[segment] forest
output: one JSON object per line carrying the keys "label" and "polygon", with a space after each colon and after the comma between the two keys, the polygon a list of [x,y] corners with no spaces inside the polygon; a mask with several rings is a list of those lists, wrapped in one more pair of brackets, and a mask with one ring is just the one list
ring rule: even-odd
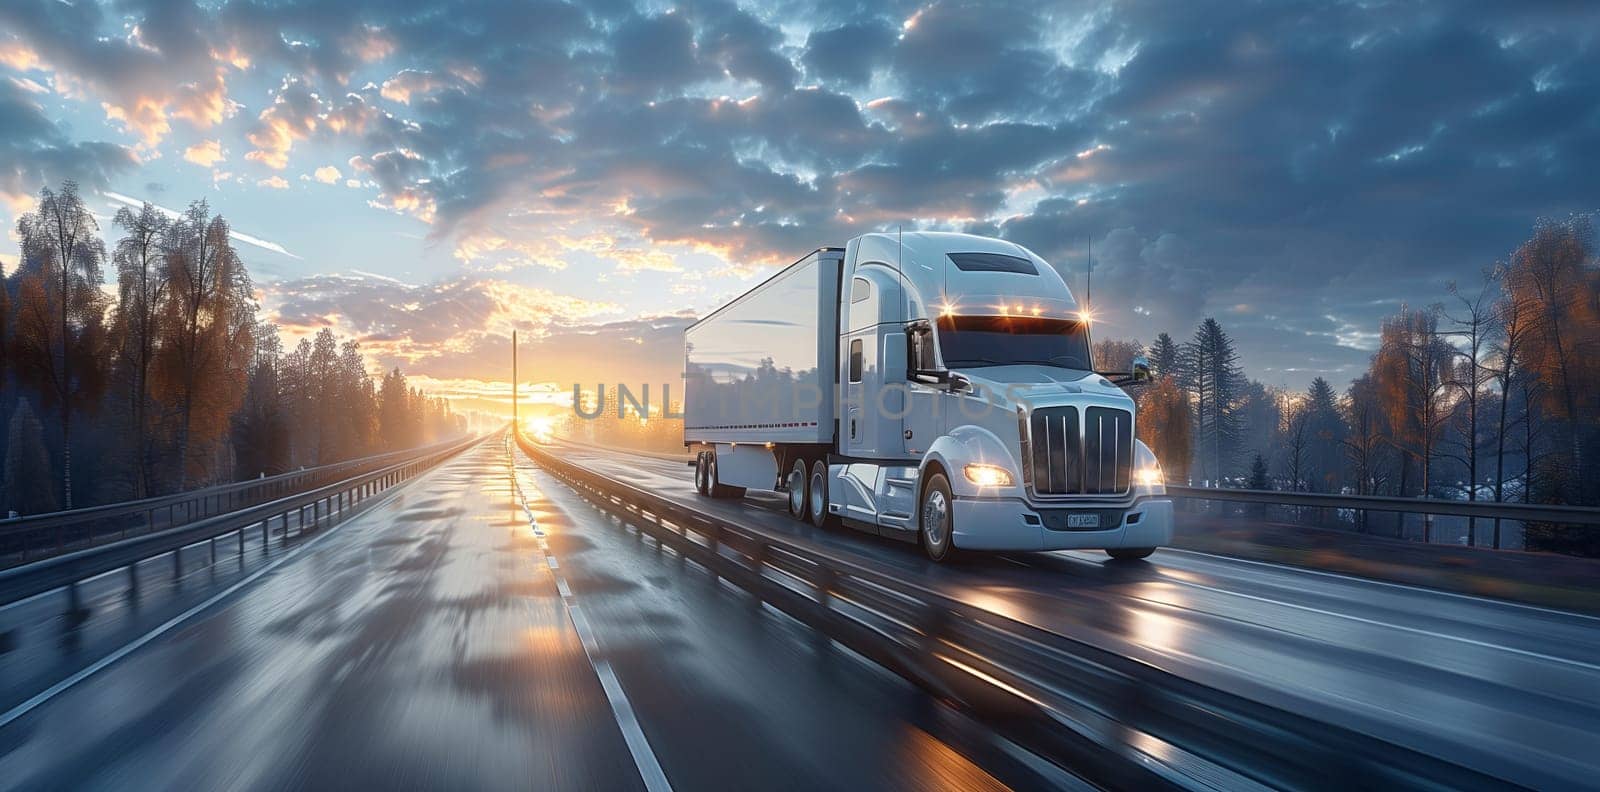
{"label": "forest", "polygon": [[[0,516],[33,514],[147,497],[418,446],[459,434],[466,428],[445,402],[411,388],[397,368],[374,380],[357,341],[339,339],[328,327],[285,352],[276,326],[262,320],[247,267],[232,244],[228,222],[199,200],[177,216],[146,203],[141,209],[122,208],[112,221],[117,238],[109,245],[74,183],[66,183],[58,190],[42,189],[34,210],[21,216],[15,229],[21,252],[16,268],[0,279]],[[107,266],[113,268],[114,294],[105,280]]]}
{"label": "forest", "polygon": [[[1147,349],[1135,340],[1096,343],[1098,366],[1125,370],[1134,354],[1146,353],[1154,381],[1137,394],[1139,435],[1163,460],[1169,481],[1201,486],[1600,506],[1600,277],[1591,218],[1579,216],[1562,221],[1541,221],[1507,259],[1493,264],[1473,285],[1449,284],[1441,302],[1424,307],[1404,307],[1383,322],[1379,342],[1366,371],[1342,390],[1319,376],[1305,392],[1287,392],[1247,378],[1231,339],[1216,319],[1204,319],[1189,340],[1180,343],[1163,332]],[[1600,538],[1593,532],[1529,525],[1526,548],[1600,556]],[[1498,524],[1480,522],[1462,538],[1468,545],[1502,546]],[[1350,527],[1375,533],[1405,535],[1403,522],[1363,517]],[[1435,541],[1427,521],[1418,521],[1421,541]],[[1323,514],[1317,519],[1337,523],[1336,515]]]}

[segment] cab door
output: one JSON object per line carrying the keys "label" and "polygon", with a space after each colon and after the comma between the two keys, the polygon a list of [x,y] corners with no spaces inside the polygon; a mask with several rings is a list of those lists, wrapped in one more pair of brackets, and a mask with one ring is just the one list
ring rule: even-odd
{"label": "cab door", "polygon": [[932,328],[927,322],[915,322],[908,325],[905,336],[907,367],[904,373],[907,402],[902,420],[902,450],[907,457],[919,459],[945,430],[943,411],[948,396],[947,387],[942,384],[919,381],[916,377],[917,371],[933,371],[939,369]]}
{"label": "cab door", "polygon": [[866,430],[866,417],[862,409],[867,395],[868,356],[870,332],[858,332],[847,336],[844,344],[845,372],[841,388],[844,392],[840,431],[840,440],[845,455],[857,457],[866,455],[871,449]]}

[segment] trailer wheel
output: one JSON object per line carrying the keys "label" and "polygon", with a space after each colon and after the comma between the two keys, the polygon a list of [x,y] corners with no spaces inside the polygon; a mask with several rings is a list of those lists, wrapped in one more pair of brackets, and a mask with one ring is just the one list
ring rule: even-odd
{"label": "trailer wheel", "polygon": [[819,459],[812,464],[808,503],[808,514],[811,522],[818,528],[830,528],[838,524],[838,518],[828,512],[828,466],[825,459]]}
{"label": "trailer wheel", "polygon": [[809,500],[809,492],[808,487],[809,477],[808,466],[804,457],[797,457],[794,461],[786,480],[786,485],[788,489],[788,510],[791,516],[799,520],[806,519]]}
{"label": "trailer wheel", "polygon": [[954,548],[952,538],[954,527],[953,500],[948,481],[941,471],[929,477],[923,488],[922,502],[919,511],[919,530],[920,542],[928,557],[935,562],[945,562],[952,554]]}
{"label": "trailer wheel", "polygon": [[727,485],[720,483],[716,454],[713,450],[710,455],[708,478],[710,496],[716,498],[735,498],[743,496],[746,488]]}
{"label": "trailer wheel", "polygon": [[694,471],[695,490],[701,495],[710,495],[708,452],[700,451],[696,457]]}

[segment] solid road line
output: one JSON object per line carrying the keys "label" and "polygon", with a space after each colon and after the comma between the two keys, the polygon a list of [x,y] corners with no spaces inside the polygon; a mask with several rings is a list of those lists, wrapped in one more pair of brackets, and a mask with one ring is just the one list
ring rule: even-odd
{"label": "solid road line", "polygon": [[118,661],[188,620],[215,605],[274,569],[307,551],[335,532],[338,528],[391,501],[406,487],[402,484],[380,500],[374,502],[367,508],[348,517],[239,581],[105,656],[0,715],[0,730],[6,726],[79,683]]}
{"label": "solid road line", "polygon": [[1264,567],[1286,575],[1302,573],[1327,577],[1358,584],[1373,585],[1399,589],[1420,594],[1460,599],[1487,605],[1534,611],[1556,616],[1591,621],[1600,621],[1600,616],[1510,600],[1496,599],[1480,595],[1433,588],[1415,584],[1361,577],[1346,573],[1251,559],[1176,547],[1161,547],[1160,551],[1197,556],[1229,563],[1238,563]]}
{"label": "solid road line", "polygon": [[578,634],[587,658],[599,681],[642,780],[649,792],[672,792],[672,788],[644,733],[629,699],[608,660],[597,657],[599,645],[591,627],[562,574],[556,557],[550,554],[543,531],[539,529],[517,476],[516,449],[508,437],[507,446],[507,461],[516,496],[525,513],[530,527],[546,560],[546,565],[555,579],[564,609]]}

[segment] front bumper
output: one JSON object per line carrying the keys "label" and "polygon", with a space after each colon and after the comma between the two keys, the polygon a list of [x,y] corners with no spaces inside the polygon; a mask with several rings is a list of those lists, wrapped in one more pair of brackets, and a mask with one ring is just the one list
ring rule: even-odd
{"label": "front bumper", "polygon": [[[1163,496],[1138,498],[1130,505],[1117,511],[1123,512],[1112,528],[1060,530],[1046,527],[1046,522],[1059,524],[1059,520],[1051,519],[1020,499],[994,498],[956,498],[953,503],[954,545],[960,549],[1006,551],[1030,551],[1076,549],[1103,549],[1157,547],[1170,544],[1173,533],[1173,510],[1171,501]],[[1106,511],[1086,504],[1083,511]],[[1068,507],[1052,507],[1049,511],[1073,511]]]}

